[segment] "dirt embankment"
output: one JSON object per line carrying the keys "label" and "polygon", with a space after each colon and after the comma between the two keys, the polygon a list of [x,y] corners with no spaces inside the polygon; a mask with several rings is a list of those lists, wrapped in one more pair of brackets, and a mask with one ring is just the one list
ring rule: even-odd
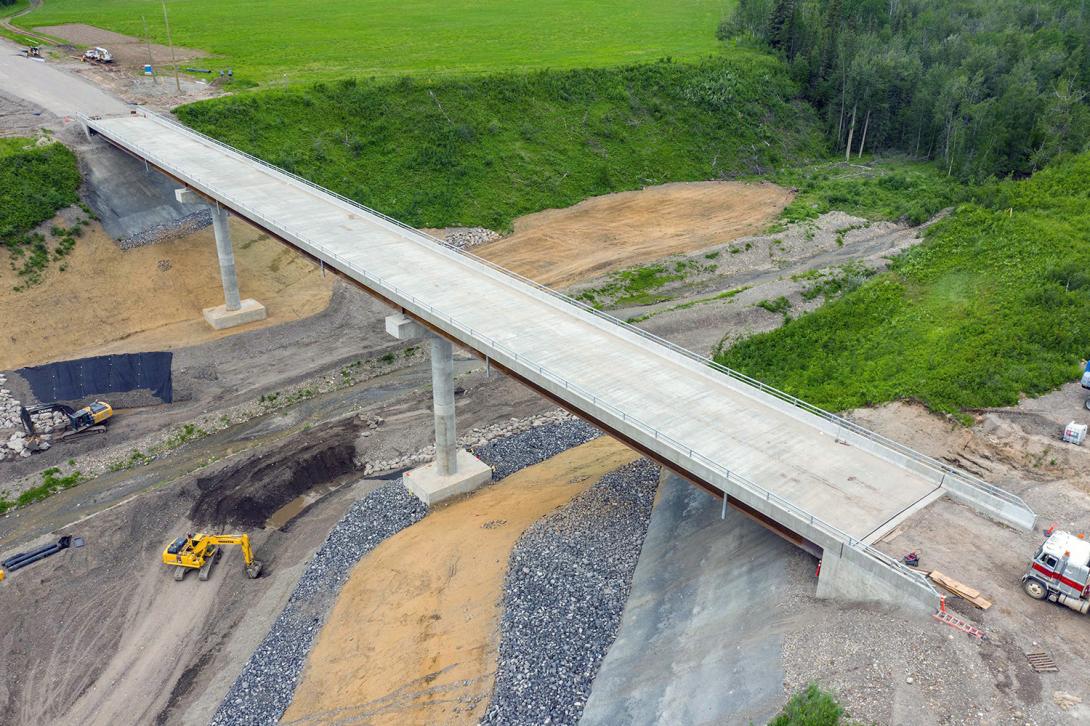
{"label": "dirt embankment", "polygon": [[187,517],[197,527],[240,527],[249,529],[263,527],[272,515],[293,499],[319,486],[335,484],[343,478],[359,478],[354,461],[356,457],[354,439],[358,425],[354,420],[348,420],[285,443],[269,460],[247,459],[232,463],[210,474],[196,478],[195,487],[197,491]]}
{"label": "dirt embankment", "polygon": [[549,287],[564,287],[597,275],[668,256],[719,244],[760,231],[767,226],[792,199],[791,192],[770,183],[698,182],[668,184],[635,191],[595,197],[568,208],[548,210],[518,218],[510,236],[474,248],[473,253]]}
{"label": "dirt embankment", "polygon": [[[0,724],[93,724],[179,722],[185,708],[212,709],[215,704],[198,705],[209,689],[220,697],[280,609],[307,560],[351,501],[365,492],[351,487],[334,491],[280,530],[236,526],[283,506],[304,489],[335,484],[343,463],[336,453],[354,446],[356,419],[347,423],[319,427],[263,448],[205,478],[217,486],[190,481],[169,489],[147,493],[57,532],[85,537],[86,547],[70,550],[11,575],[0,587],[0,606],[6,618],[0,644],[8,677],[0,683]],[[201,524],[213,531],[249,531],[266,570],[258,581],[243,576],[239,552],[228,552],[206,583],[191,577],[176,583],[160,560],[161,549],[174,537],[195,530]],[[253,501],[258,490],[265,492],[256,508]],[[190,509],[203,518],[195,521],[186,514]],[[313,441],[318,447],[306,457]]]}
{"label": "dirt embankment", "polygon": [[0,266],[0,317],[4,322],[0,352],[0,370],[57,360],[107,353],[180,348],[315,315],[328,305],[334,280],[291,249],[232,218],[232,226],[240,288],[244,296],[257,299],[267,305],[268,319],[233,331],[213,331],[202,318],[201,309],[224,303],[212,230],[208,228],[184,238],[123,251],[92,222],[63,263],[67,269],[61,273],[58,262],[52,262],[43,282],[19,293],[12,289],[21,281],[7,265]]}
{"label": "dirt embankment", "polygon": [[283,719],[285,723],[365,722],[370,723],[476,723],[487,706],[496,666],[503,581],[511,551],[522,532],[544,515],[586,490],[605,474],[637,459],[639,455],[613,440],[603,437],[512,475],[500,483],[432,512],[427,518],[383,543],[354,569],[318,639],[293,702]]}

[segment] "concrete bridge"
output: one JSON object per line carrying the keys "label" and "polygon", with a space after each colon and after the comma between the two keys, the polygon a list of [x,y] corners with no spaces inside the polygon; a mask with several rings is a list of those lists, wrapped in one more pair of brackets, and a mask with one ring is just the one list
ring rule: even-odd
{"label": "concrete bridge", "polygon": [[[818,595],[902,602],[933,610],[940,598],[927,579],[869,546],[905,518],[945,494],[1016,528],[1033,528],[1036,516],[1021,499],[960,471],[529,281],[169,120],[138,110],[127,116],[82,119],[87,129],[185,186],[186,202],[199,197],[213,206],[215,219],[228,211],[286,243],[400,311],[386,326],[397,336],[432,335],[438,459],[428,477],[481,477],[466,453],[455,456],[449,340],[473,350],[500,369],[723,500],[781,536],[823,560]],[[232,269],[223,268],[227,306],[240,303]],[[231,249],[226,224],[216,224],[221,262]]]}

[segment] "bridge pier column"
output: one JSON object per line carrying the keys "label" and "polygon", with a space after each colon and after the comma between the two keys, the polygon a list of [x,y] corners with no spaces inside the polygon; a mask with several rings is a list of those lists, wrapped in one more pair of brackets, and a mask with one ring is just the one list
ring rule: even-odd
{"label": "bridge pier column", "polygon": [[457,440],[453,369],[453,346],[448,340],[432,333],[402,313],[386,317],[385,325],[387,332],[399,340],[411,340],[428,338],[430,343],[435,441],[435,458],[432,462],[405,473],[403,480],[409,490],[428,505],[471,491],[491,480],[492,469],[466,450],[458,449]]}
{"label": "bridge pier column", "polygon": [[[214,329],[224,329],[264,319],[268,316],[265,306],[252,299],[240,299],[235,262],[228,221],[228,211],[216,203],[210,203],[210,207],[225,301],[224,305],[203,309],[203,317]],[[206,199],[189,189],[177,189],[175,193],[178,201],[182,203],[209,203]]]}

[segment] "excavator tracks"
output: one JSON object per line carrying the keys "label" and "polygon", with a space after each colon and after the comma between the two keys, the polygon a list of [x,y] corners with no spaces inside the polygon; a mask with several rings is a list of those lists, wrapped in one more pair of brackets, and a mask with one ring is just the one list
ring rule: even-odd
{"label": "excavator tracks", "polygon": [[212,556],[208,557],[205,563],[199,570],[199,581],[207,581],[210,577],[215,564],[222,554],[222,549],[217,548]]}

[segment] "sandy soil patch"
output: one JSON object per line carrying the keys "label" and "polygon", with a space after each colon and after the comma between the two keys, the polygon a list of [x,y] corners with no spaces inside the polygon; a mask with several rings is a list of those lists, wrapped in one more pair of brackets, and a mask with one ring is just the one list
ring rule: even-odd
{"label": "sandy soil patch", "polygon": [[[171,63],[171,49],[167,46],[153,43],[149,45],[142,39],[80,23],[73,23],[35,28],[36,30],[79,46],[99,46],[107,48],[114,57],[116,63],[128,66],[142,66],[148,62],[149,48],[153,65],[163,65]],[[183,47],[174,46],[174,55],[179,61],[202,57],[208,55],[205,51]]]}
{"label": "sandy soil patch", "polygon": [[436,510],[422,521],[385,542],[357,566],[345,586],[311,654],[304,677],[282,722],[291,723],[363,722],[372,723],[477,723],[487,706],[496,666],[503,581],[511,551],[521,533],[536,520],[583,492],[605,474],[637,459],[639,455],[605,436],[515,474],[473,496]]}
{"label": "sandy soil patch", "polygon": [[561,287],[628,266],[723,243],[758,232],[767,226],[792,199],[790,191],[769,183],[753,184],[733,182],[672,183],[640,190],[592,198],[566,209],[547,210],[516,219],[512,235],[474,248],[476,254],[545,285]]}
{"label": "sandy soil patch", "polygon": [[322,277],[320,270],[291,249],[232,218],[232,234],[235,241],[236,263],[242,294],[267,304],[267,320],[232,331],[213,331],[202,318],[201,309],[224,303],[212,228],[180,239],[122,252],[97,223],[88,227],[67,260],[67,271],[61,272],[53,262],[43,283],[20,293],[13,290],[19,279],[8,265],[0,265],[0,318],[4,321],[0,354],[0,370],[62,359],[114,352],[176,348],[214,340],[238,333],[315,315],[329,304],[334,276]]}

